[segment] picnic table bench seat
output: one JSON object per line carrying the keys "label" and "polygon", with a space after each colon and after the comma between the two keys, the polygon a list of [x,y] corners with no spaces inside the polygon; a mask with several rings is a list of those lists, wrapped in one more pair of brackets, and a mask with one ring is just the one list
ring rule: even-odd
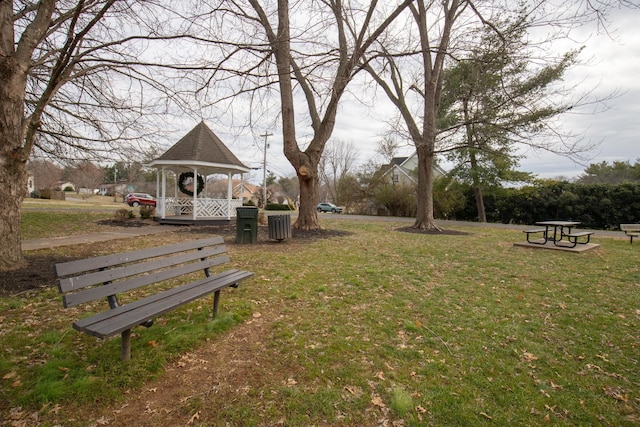
{"label": "picnic table bench seat", "polygon": [[[574,245],[572,247],[576,246],[579,243],[584,244],[588,244],[590,240],[590,236],[594,234],[594,232],[592,231],[573,231],[564,235],[568,238],[567,239]],[[586,240],[582,241],[578,240],[582,237],[586,237]]]}
{"label": "picnic table bench seat", "polygon": [[[56,264],[54,268],[64,308],[72,307],[105,298],[108,304],[107,310],[76,321],[73,325],[74,329],[103,339],[121,333],[121,360],[129,360],[131,329],[138,325],[150,327],[154,318],[189,302],[213,293],[213,318],[217,314],[221,290],[226,287],[237,287],[239,283],[253,276],[252,272],[234,269],[229,269],[213,274],[210,269],[230,262],[222,237],[198,240]],[[131,291],[144,287],[147,295],[136,299]],[[118,298],[119,294],[133,300],[122,305]],[[169,288],[159,291],[155,289],[159,283],[169,284]],[[173,286],[168,283],[173,281],[183,283]]]}
{"label": "picnic table bench seat", "polygon": [[[588,244],[590,241],[590,236],[595,233],[592,231],[575,230],[561,233],[563,234],[558,239],[554,241],[555,237],[555,234],[550,232],[547,228],[535,228],[533,229],[527,229],[522,231],[527,234],[526,235],[527,242],[531,244],[545,245],[549,239],[557,246],[574,247],[578,244]],[[538,238],[532,240],[531,235],[535,235],[539,233],[543,234]],[[567,238],[567,244],[563,243],[563,238]],[[578,240],[581,238],[587,238],[585,239]],[[546,233],[552,234],[550,236]]]}
{"label": "picnic table bench seat", "polygon": [[620,229],[626,233],[624,234],[630,238],[630,244],[633,244],[633,238],[636,237],[640,236],[640,224],[620,224]]}
{"label": "picnic table bench seat", "polygon": [[[542,244],[546,243],[546,239],[544,233],[546,233],[547,229],[545,228],[537,228],[533,229],[523,230],[524,233],[526,233],[526,238],[528,243],[537,244]],[[530,235],[532,234],[536,234],[539,233],[543,233],[542,239],[544,239],[544,242],[540,241],[541,240],[535,241],[530,240]]]}

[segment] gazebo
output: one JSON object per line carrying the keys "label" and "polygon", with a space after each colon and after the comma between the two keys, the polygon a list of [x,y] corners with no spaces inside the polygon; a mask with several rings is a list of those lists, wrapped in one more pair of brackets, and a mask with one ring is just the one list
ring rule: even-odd
{"label": "gazebo", "polygon": [[[236,208],[243,205],[242,199],[233,198],[232,176],[236,174],[242,175],[250,170],[232,153],[203,121],[196,126],[165,153],[149,164],[157,169],[157,198],[156,215],[159,222],[166,224],[210,224],[227,223],[236,216]],[[207,197],[207,177],[214,174],[223,174],[227,176],[227,195],[225,199]],[[168,186],[167,177],[171,173],[176,178]],[[166,188],[173,185],[173,189]]]}

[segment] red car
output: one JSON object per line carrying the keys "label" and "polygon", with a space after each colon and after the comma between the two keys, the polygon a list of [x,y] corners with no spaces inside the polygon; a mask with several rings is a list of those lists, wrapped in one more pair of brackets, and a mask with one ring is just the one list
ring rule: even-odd
{"label": "red car", "polygon": [[130,193],[125,196],[124,202],[130,206],[136,207],[141,206],[156,206],[156,201],[154,197],[148,194],[144,193]]}

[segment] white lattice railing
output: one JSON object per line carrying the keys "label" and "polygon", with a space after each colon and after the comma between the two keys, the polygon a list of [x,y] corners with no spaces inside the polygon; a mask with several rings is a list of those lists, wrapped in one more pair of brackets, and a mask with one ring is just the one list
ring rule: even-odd
{"label": "white lattice railing", "polygon": [[[242,206],[242,201],[238,199],[231,199],[233,200],[223,199],[199,198],[195,200],[195,208],[196,218],[236,218],[236,208]],[[173,216],[188,215],[193,216],[194,210],[194,203],[193,199],[187,198],[160,198],[158,201],[159,215],[163,218],[169,216]]]}

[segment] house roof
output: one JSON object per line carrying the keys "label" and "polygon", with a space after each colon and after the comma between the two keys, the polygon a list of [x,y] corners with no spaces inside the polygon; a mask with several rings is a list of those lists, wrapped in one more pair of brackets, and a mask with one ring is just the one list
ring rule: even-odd
{"label": "house roof", "polygon": [[[418,155],[415,152],[408,157],[395,157],[391,159],[389,164],[383,165],[378,172],[382,178],[391,172],[389,171],[395,170],[399,171],[408,178],[412,181],[417,181],[410,175],[410,171],[414,168],[409,167],[409,164],[413,162],[415,157]],[[443,168],[436,164],[434,164],[433,169],[437,176],[446,176],[447,172]]]}
{"label": "house roof", "polygon": [[410,157],[395,157],[391,159],[389,166],[396,165],[400,166]]}
{"label": "house roof", "polygon": [[246,172],[250,169],[242,163],[222,142],[218,136],[202,121],[163,154],[151,163],[151,166],[162,166],[209,167],[225,171]]}

